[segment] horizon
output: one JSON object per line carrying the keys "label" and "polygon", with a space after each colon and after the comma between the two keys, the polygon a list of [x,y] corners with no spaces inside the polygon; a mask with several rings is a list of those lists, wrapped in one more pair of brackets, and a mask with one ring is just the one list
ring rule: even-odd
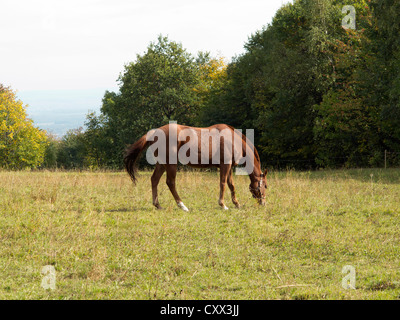
{"label": "horizon", "polygon": [[70,130],[77,129],[84,126],[86,115],[90,112],[95,112],[99,115],[102,99],[106,90],[111,91],[118,91],[118,87],[110,89],[106,88],[80,89],[72,90],[73,89],[55,90],[30,90],[17,92],[17,97],[27,106],[26,110],[28,117],[34,121],[34,125],[60,138],[66,134]]}

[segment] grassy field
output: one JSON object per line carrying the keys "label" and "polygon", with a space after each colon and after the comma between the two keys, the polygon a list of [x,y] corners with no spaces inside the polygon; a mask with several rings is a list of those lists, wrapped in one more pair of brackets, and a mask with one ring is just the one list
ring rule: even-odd
{"label": "grassy field", "polygon": [[[249,178],[242,176],[234,177],[241,209],[235,209],[227,192],[226,203],[231,210],[223,211],[218,206],[218,177],[216,172],[179,172],[177,179],[177,189],[190,211],[186,213],[177,208],[163,178],[159,186],[160,202],[164,210],[154,210],[151,203],[150,172],[141,172],[137,186],[133,186],[125,172],[0,172],[0,299],[400,299],[400,170],[363,169],[307,172],[270,172],[266,207],[258,207],[248,191]],[[56,289],[42,288],[42,267],[52,264],[56,271]],[[344,289],[342,268],[347,265],[353,266],[356,273],[354,289]]]}

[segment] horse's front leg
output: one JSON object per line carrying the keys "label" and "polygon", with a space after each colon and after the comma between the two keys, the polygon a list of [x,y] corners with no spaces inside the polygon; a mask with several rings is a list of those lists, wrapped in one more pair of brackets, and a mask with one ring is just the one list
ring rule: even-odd
{"label": "horse's front leg", "polygon": [[233,172],[232,168],[231,170],[229,170],[228,176],[227,180],[228,186],[231,192],[231,197],[232,201],[236,207],[236,208],[240,208],[240,205],[236,197],[235,188],[233,181],[233,176],[232,178]]}
{"label": "horse's front leg", "polygon": [[229,172],[231,168],[231,165],[229,164],[223,164],[221,165],[220,166],[220,194],[218,203],[224,210],[228,210],[228,208],[224,203],[224,197],[225,189],[227,182]]}

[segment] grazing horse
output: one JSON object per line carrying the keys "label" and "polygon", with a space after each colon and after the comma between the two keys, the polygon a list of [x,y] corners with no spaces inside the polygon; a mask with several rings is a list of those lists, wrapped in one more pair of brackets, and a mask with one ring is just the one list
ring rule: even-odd
{"label": "grazing horse", "polygon": [[220,186],[219,205],[224,209],[228,209],[224,203],[224,195],[226,183],[230,190],[233,204],[239,209],[240,205],[236,197],[232,176],[233,167],[246,162],[246,173],[250,178],[250,191],[253,197],[257,199],[259,204],[265,205],[265,194],[267,186],[266,179],[267,169],[263,174],[258,153],[254,146],[244,134],[225,124],[219,124],[206,128],[197,128],[171,123],[160,128],[150,131],[127,149],[124,159],[125,167],[133,182],[136,183],[136,163],[141,153],[147,148],[147,160],[156,165],[151,178],[153,203],[156,208],[161,209],[158,198],[157,187],[161,177],[166,171],[167,177],[166,182],[179,208],[188,211],[188,209],[183,203],[176,190],[175,180],[177,171],[178,158],[181,163],[197,168],[219,167],[220,171]]}

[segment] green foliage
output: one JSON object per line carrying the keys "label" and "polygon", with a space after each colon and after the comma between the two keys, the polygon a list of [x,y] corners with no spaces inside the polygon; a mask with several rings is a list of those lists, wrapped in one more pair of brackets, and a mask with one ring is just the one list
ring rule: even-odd
{"label": "green foliage", "polygon": [[22,102],[16,99],[16,95],[11,89],[0,86],[0,167],[13,169],[34,168],[42,164],[44,156],[47,140],[44,132],[33,125],[33,121],[27,117],[25,107]]}
{"label": "green foliage", "polygon": [[[400,51],[400,2],[391,0],[380,0],[382,1],[373,0],[372,4],[376,26],[375,28],[373,48],[376,53],[376,59],[374,63],[375,81],[379,81],[371,95],[374,102],[381,108],[381,123],[383,139],[384,144],[387,149],[395,151],[400,151]],[[400,164],[400,155],[398,161]]]}
{"label": "green foliage", "polygon": [[83,142],[86,150],[85,157],[86,165],[93,168],[99,168],[107,166],[112,167],[112,163],[107,161],[109,154],[107,151],[111,144],[109,137],[107,135],[106,128],[106,123],[104,115],[96,116],[96,113],[89,113],[86,120],[85,125],[86,129],[83,135]]}
{"label": "green foliage", "polygon": [[182,45],[169,40],[165,37],[159,36],[157,43],[151,43],[144,55],[138,55],[136,61],[125,66],[125,71],[120,77],[120,88],[122,104],[119,106],[126,112],[124,115],[130,123],[142,132],[147,129],[149,129],[171,120],[175,120],[181,123],[193,123],[191,115],[196,114],[196,96],[193,89],[198,82],[197,70],[195,62],[191,55],[182,48]]}
{"label": "green foliage", "polygon": [[85,163],[86,148],[85,143],[84,137],[83,128],[78,128],[80,129],[69,130],[63,137],[59,145],[59,149],[57,154],[58,164],[59,167],[67,169],[73,169],[80,168],[84,167]]}
{"label": "green foliage", "polygon": [[42,167],[47,168],[53,169],[58,167],[58,154],[60,147],[60,139],[59,139],[55,136],[51,134],[47,134],[47,144],[44,156],[44,160],[42,166]]}
{"label": "green foliage", "polygon": [[372,119],[369,115],[370,110],[363,105],[362,100],[356,97],[347,91],[338,92],[332,91],[324,96],[323,102],[314,108],[318,115],[314,127],[314,134],[318,148],[318,153],[316,159],[317,164],[323,167],[335,167],[339,165],[344,165],[350,167],[359,166],[361,167],[382,165],[382,163],[375,153],[377,150],[375,149],[377,141],[376,131]]}
{"label": "green foliage", "polygon": [[199,127],[205,123],[209,125],[213,124],[226,122],[226,119],[218,119],[218,112],[212,112],[215,110],[215,106],[222,105],[218,102],[218,98],[220,95],[222,90],[224,90],[224,86],[227,78],[227,65],[222,57],[215,58],[211,57],[209,53],[200,52],[196,60],[198,67],[199,76],[200,80],[198,84],[195,88],[195,91],[198,97],[200,106],[199,112],[195,122]]}
{"label": "green foliage", "polygon": [[376,1],[372,3],[363,0],[353,1],[352,5],[356,8],[357,31],[342,29],[342,6],[349,4],[345,1],[297,0],[279,9],[270,25],[252,35],[245,47],[247,52],[234,60],[228,67],[227,77],[224,84],[211,100],[217,102],[209,110],[209,117],[205,120],[225,119],[239,128],[256,128],[256,144],[270,165],[287,165],[299,167],[312,166],[373,166],[382,165],[383,151],[387,149],[393,152],[400,150],[400,117],[399,36],[397,19],[400,11],[392,8],[393,1]]}

